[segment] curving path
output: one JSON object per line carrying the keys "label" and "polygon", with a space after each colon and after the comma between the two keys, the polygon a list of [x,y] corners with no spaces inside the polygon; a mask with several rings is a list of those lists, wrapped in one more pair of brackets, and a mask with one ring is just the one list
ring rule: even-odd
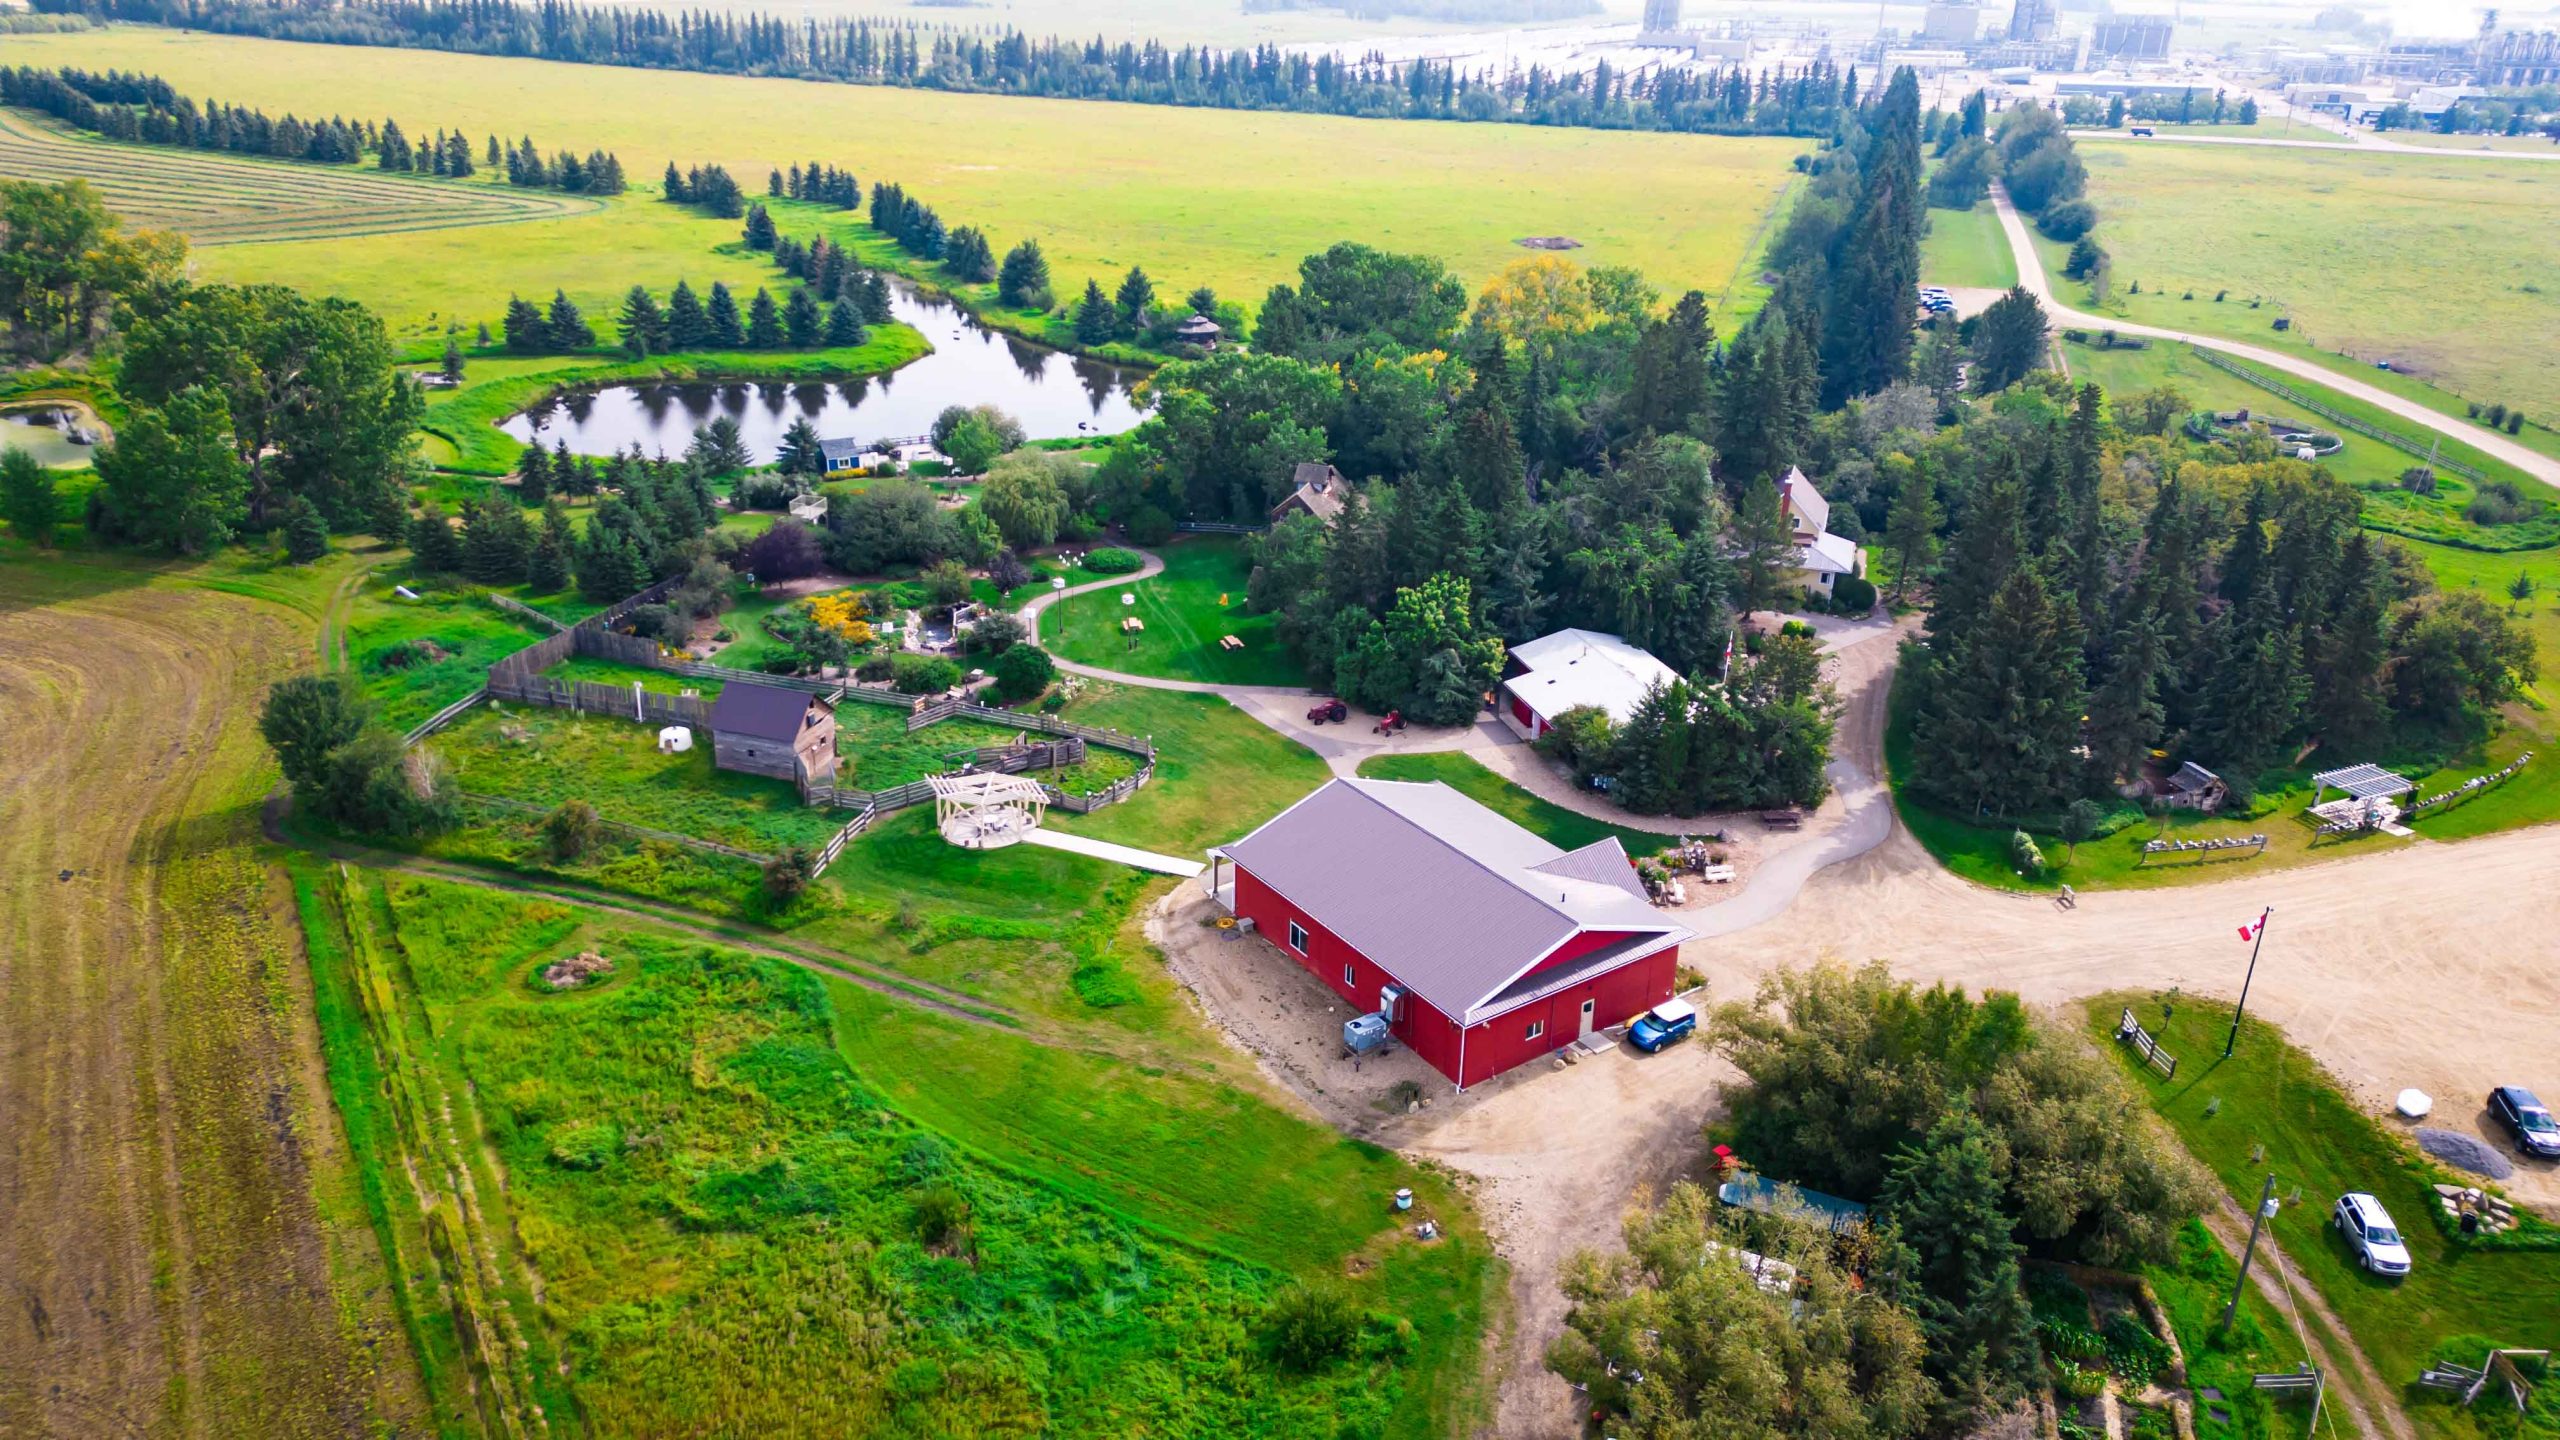
{"label": "curving path", "polygon": [[1993,201],[2010,244],[2022,285],[2040,300],[2054,325],[2092,328],[2181,342],[2226,353],[2255,364],[2311,381],[2374,406],[2398,418],[2463,443],[2549,485],[2560,488],[2560,460],[2540,454],[2505,436],[2442,414],[2415,401],[2301,357],[2226,338],[2128,322],[2067,308],[2057,300],[2025,223],[2002,185],[1993,185]]}

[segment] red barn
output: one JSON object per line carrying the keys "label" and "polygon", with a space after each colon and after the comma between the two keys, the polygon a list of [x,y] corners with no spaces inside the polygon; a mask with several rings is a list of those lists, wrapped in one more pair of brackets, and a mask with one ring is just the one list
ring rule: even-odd
{"label": "red barn", "polygon": [[1635,1016],[1674,995],[1678,946],[1694,934],[1652,908],[1624,850],[1613,838],[1567,853],[1446,785],[1337,778],[1239,841],[1211,851],[1213,892],[1273,943],[1362,1012],[1388,1011],[1392,1034],[1463,1089]]}

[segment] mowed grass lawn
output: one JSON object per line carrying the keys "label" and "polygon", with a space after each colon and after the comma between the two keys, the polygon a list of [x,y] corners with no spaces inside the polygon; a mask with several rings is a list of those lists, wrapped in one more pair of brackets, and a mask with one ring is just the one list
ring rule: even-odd
{"label": "mowed grass lawn", "polygon": [[621,718],[523,706],[482,706],[434,737],[429,746],[448,761],[462,790],[551,808],[571,799],[584,799],[606,820],[679,834],[765,853],[793,844],[822,845],[851,816],[829,809],[807,806],[789,782],[716,769],[706,738],[684,753],[662,754],[656,747],[656,727]]}
{"label": "mowed grass lawn", "polygon": [[701,219],[648,198],[665,163],[722,162],[757,193],[769,168],[812,159],[851,167],[864,182],[893,181],[937,208],[948,224],[980,226],[1001,249],[1026,236],[1042,241],[1061,298],[1141,264],[1166,295],[1204,284],[1251,304],[1307,255],[1343,239],[1438,256],[1473,283],[1530,254],[1513,243],[1522,236],[1567,235],[1582,242],[1581,264],[1637,266],[1670,293],[1694,286],[1720,296],[1808,142],[1196,110],[726,77],[117,28],[75,35],[11,35],[13,63],[145,70],[194,95],[300,113],[390,114],[405,124],[531,138],[543,149],[613,150],[641,190],[595,217],[337,245],[234,246],[200,264],[202,279],[275,281],[362,298],[407,330],[433,318],[497,324],[510,292],[537,296],[563,286],[594,316],[608,316],[630,283],[771,283],[769,266],[705,255],[710,238],[735,239],[736,223]]}
{"label": "mowed grass lawn", "polygon": [[[2546,418],[2560,412],[2560,351],[2549,340],[2560,327],[2560,284],[2552,283],[2550,238],[2560,219],[2560,167],[2537,163],[2239,146],[2102,144],[2081,148],[2123,311],[2132,320],[2282,345],[2270,322],[2281,314],[2293,318],[2293,341],[2366,359],[2389,357],[2471,400],[2517,405]],[[2086,296],[2083,286],[2062,291],[2074,304]]]}
{"label": "mowed grass lawn", "polygon": [[1363,761],[1358,772],[1365,778],[1414,782],[1442,782],[1563,849],[1573,851],[1615,836],[1631,858],[1651,856],[1674,842],[1673,836],[1613,825],[1561,807],[1511,782],[1471,757],[1454,751],[1379,755]]}
{"label": "mowed grass lawn", "polygon": [[1923,283],[1947,286],[2004,289],[2018,283],[2015,260],[1993,206],[1986,200],[1967,212],[1933,207],[1926,211],[1930,226],[1922,251],[1921,278]]}
{"label": "mowed grass lawn", "polygon": [[[2290,1044],[2279,1029],[2254,1019],[2244,1021],[2232,1059],[2220,1058],[2233,1011],[2226,1003],[2186,996],[2165,1023],[2155,996],[2129,992],[2098,997],[2086,1003],[2087,1030],[2118,1059],[2187,1147],[2244,1205],[2254,1204],[2266,1173],[2274,1172],[2283,1206],[2271,1226],[2287,1257],[2344,1321],[2387,1384],[2411,1383],[2440,1341],[2475,1334],[2509,1346],[2560,1347],[2560,1250],[2498,1251],[2463,1246],[2438,1226],[2432,1180],[2449,1178],[2363,1113],[2310,1056]],[[2397,1221],[2413,1256],[2412,1274],[2395,1282],[2362,1271],[2329,1221],[2330,1206],[2351,1189],[2374,1193]],[[2122,1009],[2129,1005],[2180,1062],[2174,1080],[2141,1066],[2111,1037]],[[2465,1436],[2484,1432],[2449,1407],[2424,1399],[2411,1401],[2412,1412],[2432,1433]]]}
{"label": "mowed grass lawn", "polygon": [[[1042,644],[1067,660],[1125,673],[1220,684],[1304,686],[1307,676],[1279,645],[1271,616],[1248,612],[1245,602],[1251,567],[1243,537],[1193,535],[1157,548],[1165,567],[1162,574],[1065,597],[1040,615]],[[1134,634],[1121,629],[1126,618],[1135,618],[1146,628]],[[1230,634],[1243,643],[1241,649],[1227,650],[1218,642]],[[1135,604],[1122,604],[1123,594],[1135,596]]]}

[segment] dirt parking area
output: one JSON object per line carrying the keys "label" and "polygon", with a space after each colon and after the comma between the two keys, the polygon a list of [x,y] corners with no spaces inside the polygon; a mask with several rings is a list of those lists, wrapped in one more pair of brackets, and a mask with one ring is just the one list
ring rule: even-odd
{"label": "dirt parking area", "polygon": [[1520,1067],[1464,1093],[1403,1047],[1355,1060],[1344,1052],[1339,1031],[1351,1008],[1269,941],[1209,925],[1220,911],[1193,882],[1177,889],[1150,920],[1149,933],[1220,1032],[1323,1119],[1345,1132],[1448,1167],[1472,1179],[1474,1197],[1495,1248],[1509,1266],[1514,1325],[1492,1337],[1491,1371],[1498,1385],[1497,1418],[1489,1435],[1541,1437],[1579,1434],[1574,1391],[1542,1366],[1546,1347],[1561,1331],[1569,1307],[1556,1279],[1576,1251],[1615,1248],[1626,1209],[1680,1179],[1699,1175],[1706,1152],[1700,1129],[1715,1107],[1714,1086],[1736,1075],[1702,1043],[1686,1042],[1649,1057],[1621,1041],[1602,1053]]}

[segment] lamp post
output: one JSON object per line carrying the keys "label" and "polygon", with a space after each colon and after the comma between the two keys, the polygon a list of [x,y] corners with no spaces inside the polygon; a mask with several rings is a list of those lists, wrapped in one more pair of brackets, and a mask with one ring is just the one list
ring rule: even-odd
{"label": "lamp post", "polygon": [[2249,965],[2244,977],[2244,987],[2235,1010],[2234,1017],[2223,1055],[2226,1059],[2231,1057],[2236,1047],[2236,1037],[2244,1013],[2247,996],[2254,977],[2254,970],[2272,909],[2270,905],[2264,908],[2252,938],[2252,950]]}
{"label": "lamp post", "polygon": [[2255,1249],[2264,1223],[2278,1213],[2279,1205],[2274,1195],[2276,1180],[2271,1172],[2266,1178],[2260,1204],[2253,1216],[2252,1227],[2232,1293],[2219,1322],[2218,1333],[2227,1333],[2234,1320],[2237,1308],[2250,1271]]}

